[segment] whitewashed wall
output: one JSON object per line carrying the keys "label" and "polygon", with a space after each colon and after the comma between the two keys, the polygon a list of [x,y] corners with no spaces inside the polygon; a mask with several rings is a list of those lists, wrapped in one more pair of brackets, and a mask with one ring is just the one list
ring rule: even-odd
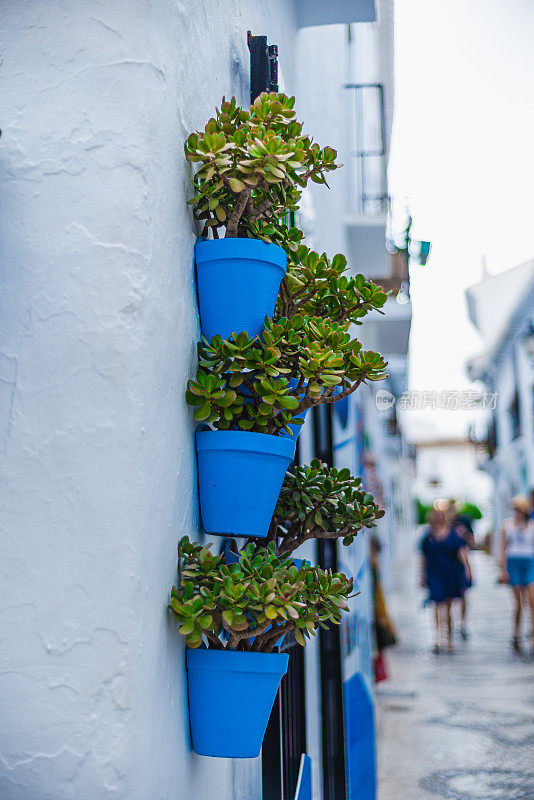
{"label": "whitewashed wall", "polygon": [[[495,542],[494,552],[498,552],[498,544],[502,522],[510,513],[510,501],[513,495],[520,493],[528,494],[534,483],[534,438],[533,403],[534,367],[524,347],[520,336],[509,342],[495,369],[493,390],[497,392],[497,403],[495,415],[497,422],[497,449],[495,457],[489,465],[489,471],[494,481]],[[519,397],[520,417],[520,435],[514,439],[509,409],[517,389]],[[518,313],[517,322],[519,330],[521,319]]]}
{"label": "whitewashed wall", "polygon": [[[467,442],[437,443],[416,444],[416,480],[413,487],[414,495],[420,498],[423,503],[429,504],[440,498],[455,498],[472,502],[480,506],[487,506],[491,493],[490,483],[487,476],[478,467],[474,446]],[[440,481],[438,486],[431,485],[434,480]]]}
{"label": "whitewashed wall", "polygon": [[198,532],[191,417],[183,401],[183,389],[194,368],[197,330],[192,265],[195,230],[185,202],[190,190],[181,147],[187,132],[206,121],[223,94],[248,98],[247,27],[277,43],[287,88],[293,89],[294,5],[285,2],[128,0],[30,0],[3,4],[0,26],[2,69],[0,244],[3,259],[0,298],[0,415],[2,452],[0,613],[0,797],[4,800],[214,800],[259,797],[259,761],[233,763],[194,756],[189,749],[183,650],[164,608],[176,569],[176,543],[181,534]]}

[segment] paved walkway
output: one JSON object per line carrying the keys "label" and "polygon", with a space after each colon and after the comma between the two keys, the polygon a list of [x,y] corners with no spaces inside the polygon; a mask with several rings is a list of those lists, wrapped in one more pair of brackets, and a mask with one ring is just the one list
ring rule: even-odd
{"label": "paved walkway", "polygon": [[395,580],[397,589],[389,597],[391,611],[399,630],[401,642],[387,653],[391,679],[378,686],[378,748],[379,800],[534,800],[534,659],[514,655],[510,648],[511,600],[507,587],[497,586],[493,560],[481,552],[471,555],[476,586],[470,592],[470,638],[467,643],[457,639],[456,654],[433,655],[430,648],[432,642],[431,611],[421,609],[422,591],[417,589],[413,558],[398,566]]}

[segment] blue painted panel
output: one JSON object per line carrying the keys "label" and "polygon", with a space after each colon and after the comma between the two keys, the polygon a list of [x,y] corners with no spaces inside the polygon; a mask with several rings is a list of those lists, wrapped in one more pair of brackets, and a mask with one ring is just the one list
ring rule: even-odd
{"label": "blue painted panel", "polygon": [[[349,601],[349,613],[343,615],[341,627],[346,762],[348,793],[348,800],[376,800],[375,745],[374,709],[372,691],[372,631],[373,621],[371,581],[368,556],[367,537],[362,532],[350,546],[338,548],[340,570],[353,577],[360,594]],[[349,399],[348,419],[345,428],[338,415],[334,414],[334,458],[336,467],[348,467],[354,475],[362,476],[365,444],[362,407],[357,397],[353,395]]]}
{"label": "blue painted panel", "polygon": [[364,678],[358,673],[344,684],[344,702],[346,753],[348,792],[348,800],[376,800],[375,734],[374,713],[373,703]]}
{"label": "blue painted panel", "polygon": [[311,757],[305,754],[302,754],[295,796],[295,800],[312,800],[312,762]]}

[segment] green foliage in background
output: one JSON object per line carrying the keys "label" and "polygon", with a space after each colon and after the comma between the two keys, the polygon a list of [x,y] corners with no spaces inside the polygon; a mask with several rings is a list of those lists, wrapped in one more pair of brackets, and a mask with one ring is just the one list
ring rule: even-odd
{"label": "green foliage in background", "polygon": [[457,514],[467,516],[474,520],[480,520],[483,516],[482,512],[478,506],[466,500]]}
{"label": "green foliage in background", "polygon": [[415,498],[415,508],[417,524],[421,525],[426,524],[429,514],[432,509],[432,504],[424,504],[419,498]]}

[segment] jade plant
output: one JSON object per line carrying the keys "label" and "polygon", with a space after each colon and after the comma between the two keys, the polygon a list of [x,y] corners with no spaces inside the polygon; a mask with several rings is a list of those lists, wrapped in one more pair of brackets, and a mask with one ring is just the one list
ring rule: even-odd
{"label": "jade plant", "polygon": [[194,216],[204,224],[203,235],[207,236],[210,230],[217,239],[219,230],[224,227],[225,237],[250,237],[283,243],[293,248],[302,236],[297,229],[287,229],[282,220],[289,212],[297,210],[302,191],[309,180],[326,184],[325,174],[338,168],[336,151],[329,147],[322,148],[303,132],[303,125],[295,119],[294,98],[275,92],[261,94],[249,109],[239,108],[235,98],[223,101],[215,116],[209,120],[203,131],[194,132],[186,139],[185,152],[187,160],[201,165],[192,180],[196,195],[188,202],[194,206]]}
{"label": "jade plant", "polygon": [[[318,627],[327,628],[329,623],[340,624],[341,612],[348,609],[348,600],[353,590],[353,581],[341,573],[335,573],[305,564],[298,569],[290,558],[278,555],[274,541],[262,548],[249,543],[240,553],[235,563],[225,564],[224,555],[216,556],[210,552],[210,547],[191,542],[184,536],[179,544],[180,584],[172,588],[170,607],[188,647],[197,648],[205,641],[209,649],[234,649],[270,653],[281,638],[292,632],[297,642],[304,647],[310,635],[315,635]],[[220,637],[224,632],[226,641]]]}
{"label": "jade plant", "polygon": [[387,299],[387,295],[380,286],[368,280],[361,274],[351,275],[348,270],[347,259],[340,253],[329,259],[325,253],[320,254],[303,245],[299,245],[294,252],[288,253],[288,268],[286,276],[282,282],[277,305],[277,316],[283,318],[291,318],[295,313],[332,320],[346,329],[352,324],[361,325],[363,317],[372,310],[380,312]]}
{"label": "jade plant", "polygon": [[[326,173],[338,167],[335,150],[314,144],[294,116],[294,99],[275,93],[261,95],[248,111],[238,107],[234,99],[224,103],[202,131],[190,135],[185,146],[186,157],[200,166],[193,178],[196,194],[191,200],[196,218],[203,223],[203,234],[258,238],[281,245],[287,253],[287,272],[283,279],[272,318],[265,318],[262,334],[252,337],[238,330],[224,340],[220,335],[200,342],[198,348],[199,367],[194,380],[189,381],[185,399],[194,409],[194,419],[218,430],[240,430],[278,435],[299,424],[308,408],[334,402],[352,394],[363,383],[384,379],[386,364],[378,353],[364,350],[352,332],[372,310],[380,313],[388,297],[381,287],[349,271],[345,257],[339,254],[331,258],[302,245],[302,232],[286,225],[287,213],[297,211],[303,189],[309,180],[326,185]],[[189,647],[223,648],[271,652],[282,636],[292,633],[300,644],[331,621],[338,625],[354,586],[351,579],[304,563],[297,568],[290,555],[308,539],[340,539],[348,545],[362,528],[372,528],[384,513],[347,469],[328,468],[315,459],[309,466],[292,468],[286,475],[266,540],[250,540],[232,562],[184,536],[179,545],[180,584],[172,590],[170,606]]]}
{"label": "jade plant", "polygon": [[345,257],[339,254],[330,259],[300,244],[301,232],[284,224],[286,212],[297,209],[303,187],[309,179],[326,184],[325,173],[337,167],[335,150],[316,146],[303,131],[293,112],[294,98],[272,93],[260,95],[248,112],[238,107],[234,99],[224,102],[203,133],[190,134],[185,145],[187,159],[202,163],[193,180],[198,193],[191,199],[195,212],[216,235],[218,229],[225,226],[226,236],[246,235],[279,241],[288,253],[288,269],[281,286],[273,319],[266,318],[261,336],[251,338],[245,332],[236,332],[228,339],[217,336],[199,343],[199,368],[195,379],[189,382],[185,399],[195,408],[194,419],[220,430],[241,430],[277,435],[282,431],[294,435],[289,425],[299,425],[306,410],[319,404],[336,402],[354,392],[364,382],[381,380],[385,375],[386,364],[378,353],[364,350],[348,330],[373,309],[380,312],[388,297],[381,288],[361,275],[350,275]]}
{"label": "jade plant", "polygon": [[350,545],[359,531],[364,528],[373,528],[377,520],[384,516],[384,511],[379,508],[371,495],[362,488],[360,479],[352,476],[348,468],[329,468],[316,458],[307,466],[294,466],[286,474],[270,528],[268,540],[278,541],[277,552],[281,555],[289,555],[308,539],[341,539],[344,545]]}
{"label": "jade plant", "polygon": [[195,380],[189,381],[186,396],[187,403],[195,407],[194,420],[205,422],[220,430],[237,429],[277,435],[281,430],[290,431],[289,423],[299,424],[297,417],[316,405],[335,402],[353,393],[364,382],[382,380],[385,376],[386,364],[378,353],[362,350],[361,344],[350,336],[343,324],[319,317],[309,317],[298,313],[289,318],[280,317],[277,321],[266,320],[265,328],[260,337],[251,338],[244,332],[224,340],[216,335],[209,343],[204,340],[199,346],[199,367]]}

